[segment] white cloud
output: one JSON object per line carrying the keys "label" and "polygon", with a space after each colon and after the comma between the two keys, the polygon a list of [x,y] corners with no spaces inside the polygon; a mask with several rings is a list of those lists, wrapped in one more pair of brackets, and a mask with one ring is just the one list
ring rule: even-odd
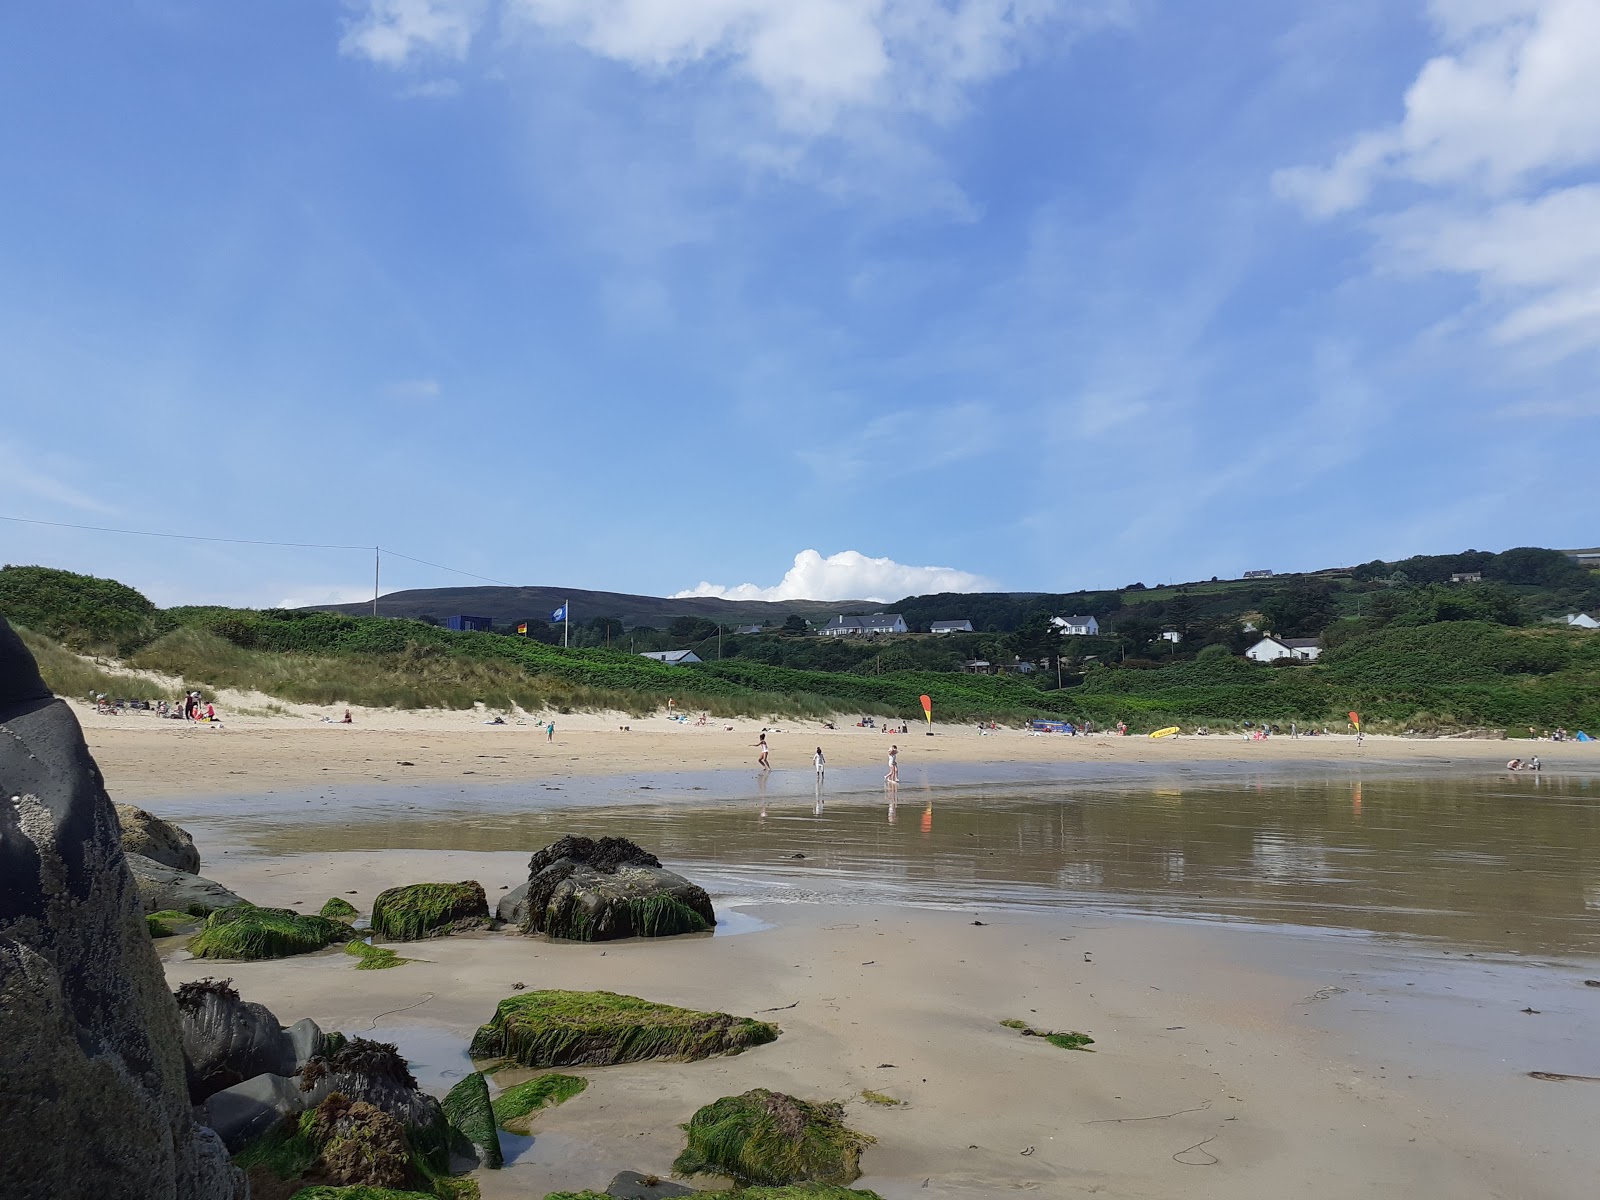
{"label": "white cloud", "polygon": [[373,592],[371,586],[329,585],[306,584],[298,586],[296,591],[278,601],[274,607],[290,609],[371,601]]}
{"label": "white cloud", "polygon": [[960,106],[964,90],[1008,71],[1027,50],[1078,29],[1123,20],[1130,0],[799,0],[365,0],[360,15],[348,25],[340,49],[389,67],[403,67],[425,57],[465,58],[475,36],[496,14],[643,72],[662,76],[694,70],[721,69],[756,86],[770,101],[782,128],[810,135],[832,130],[845,110],[868,108],[946,115]]}
{"label": "white cloud", "polygon": [[1386,268],[1462,275],[1478,281],[1491,340],[1499,344],[1537,342],[1557,356],[1600,343],[1600,188],[1578,177],[1600,167],[1600,4],[1593,0],[1433,0],[1430,11],[1445,51],[1425,63],[1406,94],[1404,118],[1393,126],[1361,132],[1327,166],[1300,166],[1277,172],[1274,187],[1318,219],[1366,209]]}
{"label": "white cloud", "polygon": [[54,505],[60,505],[91,514],[110,515],[119,511],[99,500],[88,491],[65,482],[63,477],[77,475],[87,479],[93,473],[56,456],[44,454],[0,438],[0,478],[5,479],[8,497],[27,496]]}
{"label": "white cloud", "polygon": [[483,21],[488,0],[365,0],[360,16],[348,23],[339,49],[349,56],[362,57],[389,67],[401,67],[417,59],[432,58],[465,59],[472,40]]}
{"label": "white cloud", "polygon": [[955,568],[905,565],[888,558],[871,558],[851,549],[825,557],[812,548],[796,554],[793,566],[776,586],[766,587],[748,583],[731,587],[702,582],[695,588],[676,593],[673,598],[718,597],[729,599],[778,601],[798,599],[887,602],[910,595],[991,590],[996,585],[981,577]]}
{"label": "white cloud", "polygon": [[437,380],[430,377],[396,381],[386,386],[384,391],[389,398],[405,401],[424,401],[436,399],[441,395],[441,386]]}

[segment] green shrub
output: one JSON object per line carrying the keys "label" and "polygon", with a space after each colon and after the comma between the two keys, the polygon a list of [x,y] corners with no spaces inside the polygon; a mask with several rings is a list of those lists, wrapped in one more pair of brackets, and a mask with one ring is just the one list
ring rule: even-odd
{"label": "green shrub", "polygon": [[809,1181],[844,1186],[860,1177],[859,1155],[875,1139],[845,1127],[841,1108],[835,1104],[814,1104],[765,1089],[755,1089],[738,1096],[724,1097],[698,1110],[685,1127],[688,1144],[673,1165],[674,1173],[684,1176],[710,1174],[730,1177],[742,1185],[783,1185]]}
{"label": "green shrub", "polygon": [[474,1058],[504,1057],[534,1068],[570,1065],[603,1065],[657,1058],[696,1060],[774,1041],[780,1032],[775,1025],[721,1013],[703,1013],[608,992],[530,991],[501,1001],[492,1020],[477,1031],[469,1050]]}
{"label": "green shrub", "polygon": [[39,566],[0,566],[0,611],[12,625],[23,626],[79,650],[106,648],[123,655],[174,627],[175,622],[138,591],[115,581]]}

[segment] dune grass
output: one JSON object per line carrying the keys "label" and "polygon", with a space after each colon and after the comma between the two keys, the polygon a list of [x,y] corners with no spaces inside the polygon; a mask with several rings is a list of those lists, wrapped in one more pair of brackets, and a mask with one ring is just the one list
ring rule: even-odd
{"label": "dune grass", "polygon": [[492,1020],[477,1031],[469,1051],[474,1058],[506,1057],[525,1066],[604,1065],[658,1058],[692,1061],[774,1041],[780,1032],[776,1025],[721,1013],[704,1013],[608,992],[528,991],[500,1002]]}
{"label": "dune grass", "polygon": [[680,1176],[723,1175],[742,1185],[778,1186],[806,1182],[845,1186],[860,1177],[859,1155],[876,1139],[845,1127],[842,1110],[838,1104],[814,1104],[766,1089],[755,1089],[737,1096],[724,1097],[698,1110],[685,1127],[688,1143],[672,1168]]}
{"label": "dune grass", "polygon": [[278,958],[320,950],[333,943],[350,940],[355,934],[347,925],[320,916],[300,914],[288,909],[262,908],[248,903],[214,911],[208,916],[202,929],[189,944],[189,951],[197,957],[248,960]]}
{"label": "dune grass", "polygon": [[154,682],[140,676],[108,669],[90,658],[78,654],[50,638],[27,628],[17,628],[17,632],[37,662],[41,676],[48,687],[59,696],[81,698],[104,692],[110,698],[153,699],[164,695],[164,689]]}
{"label": "dune grass", "polygon": [[556,1073],[549,1073],[507,1088],[494,1099],[492,1107],[495,1118],[501,1128],[514,1133],[527,1133],[533,1118],[542,1109],[556,1106],[581,1093],[588,1087],[588,1081],[582,1077]]}
{"label": "dune grass", "polygon": [[456,883],[420,883],[388,889],[380,893],[373,903],[371,925],[374,937],[392,941],[412,941],[487,925],[490,918],[486,895],[481,885],[475,881],[463,881]]}

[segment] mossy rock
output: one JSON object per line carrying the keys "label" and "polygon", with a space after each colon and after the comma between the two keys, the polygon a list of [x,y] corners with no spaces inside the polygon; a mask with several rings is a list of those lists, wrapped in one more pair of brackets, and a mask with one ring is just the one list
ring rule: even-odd
{"label": "mossy rock", "polygon": [[526,992],[501,1001],[492,1020],[477,1031],[469,1051],[474,1058],[508,1058],[524,1066],[606,1065],[650,1059],[697,1060],[774,1041],[780,1032],[776,1025],[722,1013],[699,1012],[614,993],[543,990]]}
{"label": "mossy rock", "polygon": [[841,1106],[832,1103],[814,1104],[766,1089],[755,1089],[740,1095],[722,1098],[698,1110],[684,1128],[688,1136],[687,1145],[673,1165],[675,1175],[723,1175],[746,1187],[758,1186],[777,1187],[800,1183],[847,1185],[860,1177],[859,1155],[876,1139],[845,1127]]}
{"label": "mossy rock", "polygon": [[251,960],[278,958],[320,950],[331,944],[350,940],[356,933],[346,924],[320,916],[295,913],[290,909],[262,908],[246,903],[219,910],[207,917],[203,928],[189,944],[189,949],[196,957],[207,958]]}
{"label": "mossy rock", "polygon": [[330,897],[319,910],[319,915],[333,920],[348,921],[358,916],[358,909],[349,902],[341,897]]}
{"label": "mossy rock", "polygon": [[710,931],[716,923],[714,908],[705,890],[682,876],[663,868],[656,856],[624,838],[606,837],[598,839],[569,835],[537,852],[530,861],[530,873],[520,923],[523,933],[542,933],[553,938],[590,942],[635,937],[665,937]]}
{"label": "mossy rock", "polygon": [[544,1108],[554,1107],[583,1092],[588,1087],[588,1081],[582,1077],[556,1073],[549,1073],[505,1089],[494,1100],[492,1105],[493,1115],[500,1128],[516,1133],[525,1134],[529,1131],[533,1117]]}
{"label": "mossy rock", "polygon": [[504,1161],[498,1134],[496,1114],[491,1103],[487,1081],[484,1075],[475,1072],[463,1078],[452,1087],[442,1102],[444,1112],[452,1127],[474,1147],[482,1166],[488,1169],[500,1169]]}
{"label": "mossy rock", "polygon": [[408,941],[440,936],[486,926],[490,918],[486,895],[482,886],[473,880],[456,883],[421,883],[388,889],[379,894],[373,904],[371,924],[374,938],[392,941]]}
{"label": "mossy rock", "polygon": [[147,928],[152,938],[163,938],[173,936],[187,928],[199,924],[202,918],[190,913],[173,910],[166,910],[146,915]]}

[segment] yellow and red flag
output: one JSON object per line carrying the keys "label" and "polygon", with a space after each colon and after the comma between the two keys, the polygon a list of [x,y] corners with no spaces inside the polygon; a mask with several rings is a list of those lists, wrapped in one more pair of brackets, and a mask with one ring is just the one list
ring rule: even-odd
{"label": "yellow and red flag", "polygon": [[1361,719],[1359,713],[1352,711],[1348,713],[1350,722],[1359,733],[1361,724]]}
{"label": "yellow and red flag", "polygon": [[528,626],[526,622],[518,623],[517,632],[519,635],[526,636],[528,631]]}
{"label": "yellow and red flag", "polygon": [[925,714],[926,719],[931,731],[931,712],[932,702],[930,696],[925,694],[920,697],[920,701]]}

